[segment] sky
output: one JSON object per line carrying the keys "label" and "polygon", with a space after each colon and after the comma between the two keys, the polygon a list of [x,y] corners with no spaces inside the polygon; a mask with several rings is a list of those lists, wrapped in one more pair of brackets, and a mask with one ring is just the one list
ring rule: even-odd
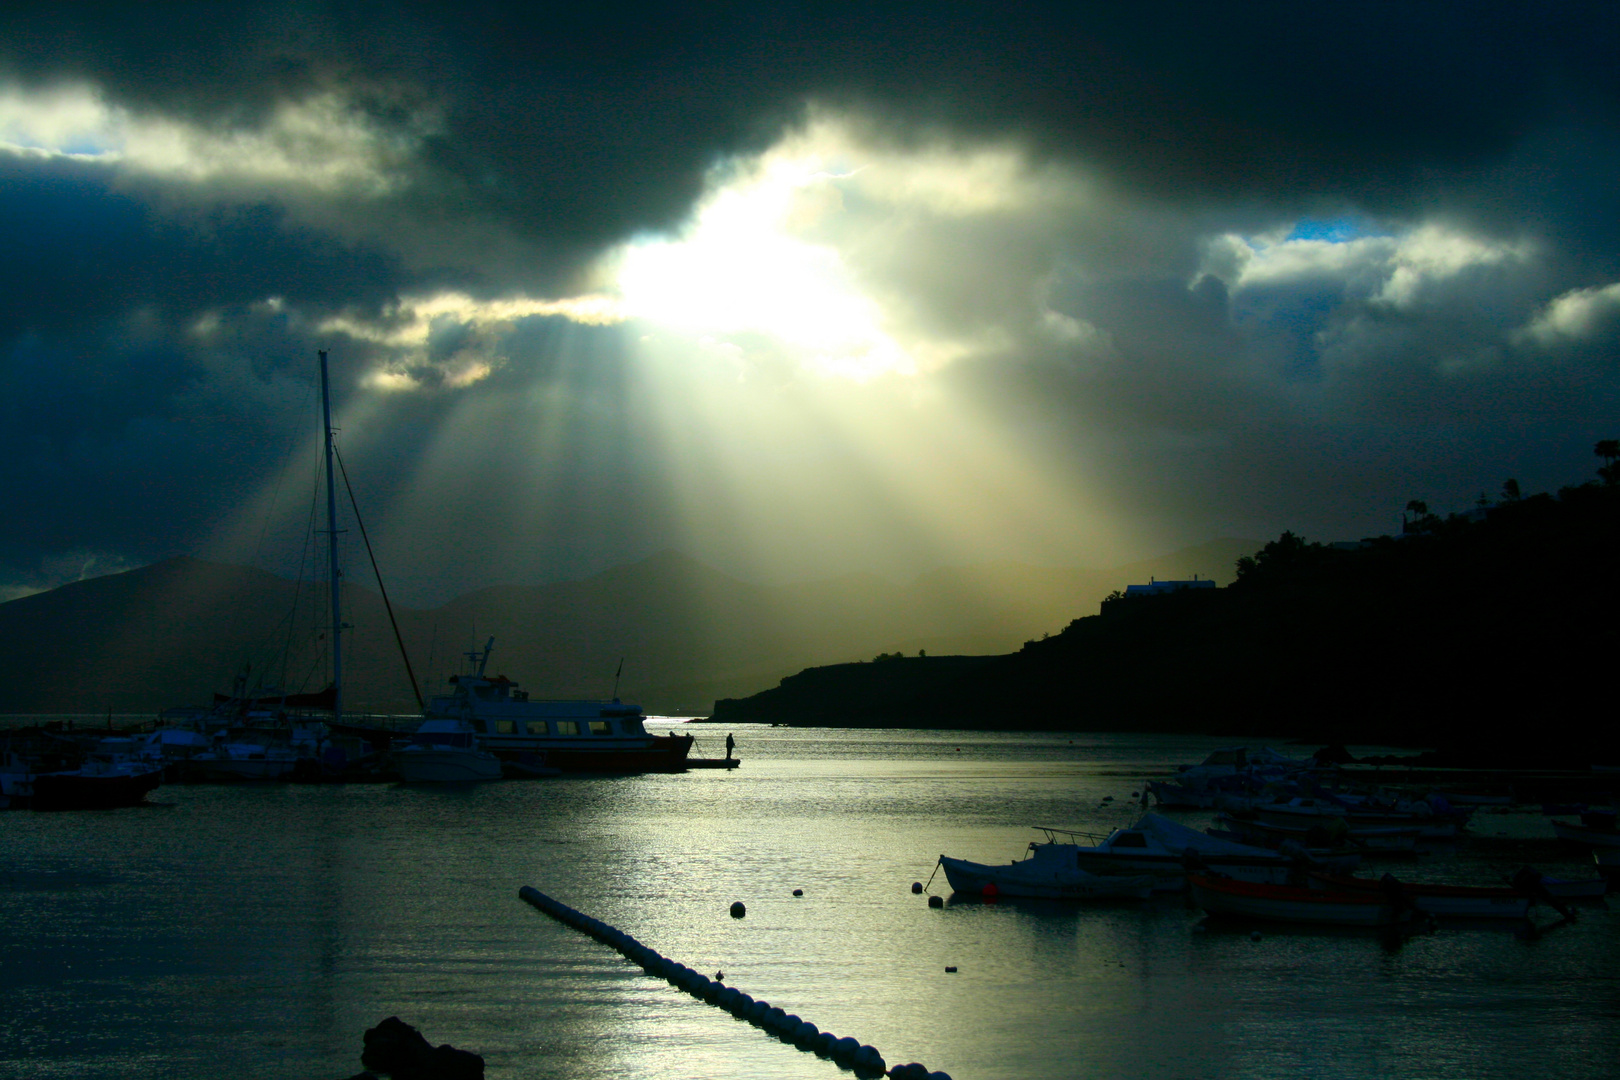
{"label": "sky", "polygon": [[184,554],[296,574],[304,556],[321,444],[316,350],[328,351],[340,456],[391,591],[406,604],[436,604],[475,587],[572,579],[673,547],[739,578],[774,582],[870,571],[903,580],[933,567],[1002,561],[1106,567],[1223,537],[1349,539],[1396,530],[1407,500],[1463,511],[1511,477],[1532,492],[1589,477],[1595,440],[1620,436],[1619,7],[1600,3],[1092,3],[278,4],[12,3],[0,11],[0,497],[0,599]]}

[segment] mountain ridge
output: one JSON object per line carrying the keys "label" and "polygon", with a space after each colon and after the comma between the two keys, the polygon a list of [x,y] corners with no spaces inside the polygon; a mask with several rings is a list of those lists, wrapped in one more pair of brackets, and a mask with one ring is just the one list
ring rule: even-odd
{"label": "mountain ridge", "polygon": [[[476,589],[431,609],[394,609],[423,696],[437,691],[464,651],[495,637],[491,668],[514,677],[536,696],[609,696],[622,660],[621,694],[656,713],[706,714],[716,699],[750,694],[808,667],[899,651],[1000,653],[1066,625],[1112,590],[1151,574],[1231,577],[1234,559],[1258,544],[1225,539],[1112,569],[991,564],[933,568],[902,584],[866,572],[772,586],[740,580],[673,548],[569,582]],[[326,586],[282,579],[262,570],[182,556],[136,569],[74,583],[0,604],[0,711],[16,713],[136,713],[205,702],[244,675],[248,685],[281,685],[290,690],[317,690],[326,680]],[[416,704],[378,592],[349,579],[344,586],[345,707],[357,711],[412,712]]]}

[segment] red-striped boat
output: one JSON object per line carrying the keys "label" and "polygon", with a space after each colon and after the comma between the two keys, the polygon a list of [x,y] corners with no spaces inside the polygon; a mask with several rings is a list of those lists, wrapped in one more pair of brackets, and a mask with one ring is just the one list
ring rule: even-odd
{"label": "red-striped boat", "polygon": [[1313,888],[1304,886],[1264,884],[1190,874],[1187,880],[1193,902],[1212,916],[1347,926],[1385,926],[1408,921],[1417,914],[1416,909],[1399,897],[1381,892]]}
{"label": "red-striped boat", "polygon": [[1455,917],[1516,919],[1527,916],[1532,900],[1525,892],[1502,886],[1472,886],[1411,882],[1328,874],[1310,873],[1310,881],[1313,888],[1340,892],[1363,892],[1388,897],[1394,889],[1420,911],[1440,916]]}

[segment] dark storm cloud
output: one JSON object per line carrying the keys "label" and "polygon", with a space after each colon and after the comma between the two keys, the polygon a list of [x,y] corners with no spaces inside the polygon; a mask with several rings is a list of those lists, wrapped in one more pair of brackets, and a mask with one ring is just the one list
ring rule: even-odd
{"label": "dark storm cloud", "polygon": [[[807,100],[858,107],[901,137],[935,128],[992,138],[1019,132],[1048,154],[1074,157],[1165,198],[1200,200],[1245,197],[1296,202],[1335,193],[1380,210],[1414,209],[1436,181],[1506,157],[1538,130],[1560,129],[1578,146],[1613,134],[1618,100],[1610,65],[1620,39],[1620,10],[1606,4],[1284,4],[941,4],[817,5],[81,4],[15,9],[0,22],[4,66],[32,83],[76,76],[104,85],[115,100],[228,128],[264,117],[279,101],[340,87],[379,125],[404,127],[425,109],[443,120],[424,141],[407,201],[423,217],[487,218],[530,238],[563,263],[636,230],[675,223],[698,192],[703,170],[723,155],[764,147]],[[1476,192],[1479,213],[1489,213],[1489,192]]]}
{"label": "dark storm cloud", "polygon": [[347,303],[377,304],[406,282],[393,257],[362,245],[348,246],[309,229],[288,225],[283,210],[269,205],[229,206],[181,216],[162,213],[135,195],[116,186],[108,166],[65,159],[29,159],[0,154],[0,234],[5,237],[5,258],[0,263],[0,339],[24,330],[49,331],[80,325],[84,318],[119,318],[132,309],[149,308],[179,318],[213,307],[245,304],[273,295],[316,308]]}

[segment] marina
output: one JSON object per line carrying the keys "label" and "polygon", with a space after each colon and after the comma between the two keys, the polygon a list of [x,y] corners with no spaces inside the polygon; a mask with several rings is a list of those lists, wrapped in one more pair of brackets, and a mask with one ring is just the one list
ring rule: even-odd
{"label": "marina", "polygon": [[[1214,921],[1181,894],[1102,902],[959,896],[935,882],[938,909],[910,891],[942,852],[993,865],[1026,846],[1040,821],[1105,835],[1140,818],[1131,794],[1214,742],[1182,737],[769,728],[737,728],[746,768],[443,786],[396,784],[169,784],[127,810],[4,814],[0,854],[8,932],[0,957],[14,1005],[0,1019],[0,1077],[206,1077],[226,1058],[241,1077],[353,1076],[358,1034],[390,1014],[484,1056],[490,1078],[826,1078],[842,1075],[834,1062],[770,1037],[525,908],[515,892],[531,882],[665,955],[881,1050],[887,1062],[922,1062],[959,1080],[1029,1080],[1057,1075],[1286,1076],[1330,1060],[1325,1076],[1600,1077],[1620,1047],[1611,974],[1620,957],[1613,912],[1599,901],[1576,901],[1576,920],[1530,941],[1494,919],[1450,920],[1393,944],[1371,929]],[[1482,808],[1455,852],[1393,863],[1400,878],[1495,886],[1526,863],[1568,881],[1593,877],[1592,853],[1557,841],[1538,809]],[[1174,815],[1187,828],[1208,827],[1212,813],[1188,810]],[[658,734],[685,726],[652,719]]]}

